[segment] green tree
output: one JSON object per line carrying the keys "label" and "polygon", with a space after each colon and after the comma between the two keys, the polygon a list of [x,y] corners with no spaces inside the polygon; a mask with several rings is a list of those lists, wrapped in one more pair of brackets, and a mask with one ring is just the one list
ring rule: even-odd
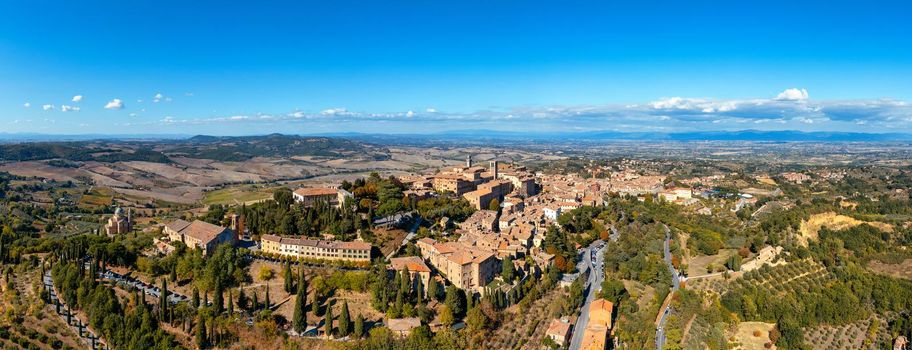
{"label": "green tree", "polygon": [[284,288],[286,292],[290,294],[294,292],[294,284],[293,277],[290,265],[290,263],[286,263],[284,267],[283,275],[284,283]]}
{"label": "green tree", "polygon": [[233,293],[229,288],[228,295],[228,312],[229,316],[233,316],[234,314],[234,306]]}
{"label": "green tree", "polygon": [[416,278],[416,291],[417,299],[419,303],[423,303],[425,299],[425,292],[424,285],[420,278]]}
{"label": "green tree", "polygon": [[455,322],[455,318],[452,311],[447,305],[441,307],[439,315],[440,321],[443,325],[448,326],[452,326]]}
{"label": "green tree", "polygon": [[465,301],[465,297],[464,292],[452,285],[448,285],[446,289],[446,294],[445,303],[449,308],[452,313],[456,316],[464,314]]}
{"label": "green tree", "polygon": [[338,330],[339,328],[339,335],[342,337],[348,336],[350,331],[350,316],[347,301],[344,301],[340,313]]}
{"label": "green tree", "polygon": [[742,262],[742,257],[738,254],[733,254],[733,255],[729,257],[726,261],[725,265],[729,270],[738,271],[740,270]]}
{"label": "green tree", "polygon": [[161,289],[162,291],[161,296],[159,301],[160,303],[159,307],[161,314],[160,319],[165,319],[165,315],[167,315],[167,311],[169,306],[168,300],[168,296],[167,281],[164,279],[162,279],[162,285]]}
{"label": "green tree", "polygon": [[332,312],[331,305],[327,304],[326,310],[324,318],[324,331],[327,337],[332,337],[333,325],[334,319],[333,321],[333,316]]}
{"label": "green tree", "polygon": [[624,285],[621,281],[614,279],[605,279],[602,283],[601,291],[599,296],[604,299],[610,301],[616,305],[622,300],[628,296],[628,293]]}
{"label": "green tree", "polygon": [[502,269],[501,274],[504,281],[509,282],[513,281],[515,274],[514,264],[511,257],[508,256],[502,260]]}
{"label": "green tree", "polygon": [[223,288],[220,284],[216,284],[214,294],[214,299],[213,301],[215,309],[216,315],[221,314],[224,310],[224,293]]}
{"label": "green tree", "polygon": [[499,200],[495,198],[496,199],[493,199],[489,202],[488,209],[492,211],[498,211],[500,208],[500,204],[501,204]]}
{"label": "green tree", "polygon": [[260,269],[258,277],[267,283],[275,277],[275,274],[273,269],[267,266],[264,266]]}
{"label": "green tree", "polygon": [[427,291],[429,301],[430,300],[438,300],[439,291],[438,290],[438,284],[435,278],[431,277],[429,280]]}
{"label": "green tree", "polygon": [[359,338],[363,337],[364,333],[364,317],[359,313],[356,317],[354,323],[353,332],[352,334],[354,338]]}
{"label": "green tree", "polygon": [[466,319],[466,323],[469,331],[473,334],[480,332],[486,329],[489,321],[486,315],[482,311],[480,307],[473,307],[467,314]]}
{"label": "green tree", "polygon": [[195,287],[193,287],[193,293],[190,299],[194,309],[199,308],[199,291],[200,290]]}
{"label": "green tree", "polygon": [[295,306],[293,316],[293,328],[297,333],[302,334],[306,329],[307,324],[306,317],[306,290],[302,278],[298,285],[298,289],[295,302]]}
{"label": "green tree", "polygon": [[196,343],[199,349],[205,349],[208,345],[208,341],[206,331],[205,320],[202,314],[200,313],[198,323],[196,327]]}
{"label": "green tree", "polygon": [[237,300],[237,304],[240,309],[245,310],[246,310],[247,306],[247,298],[246,294],[243,289],[244,288],[239,288],[239,294]]}

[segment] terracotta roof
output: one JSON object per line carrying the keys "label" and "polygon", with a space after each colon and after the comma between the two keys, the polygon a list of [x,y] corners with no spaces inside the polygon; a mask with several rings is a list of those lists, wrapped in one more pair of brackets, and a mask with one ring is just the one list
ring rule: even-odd
{"label": "terracotta roof", "polygon": [[397,332],[404,332],[409,331],[417,327],[421,326],[421,322],[419,318],[415,317],[410,318],[406,318],[390,319],[387,322],[387,327],[391,330]]}
{"label": "terracotta roof", "polygon": [[411,272],[430,272],[430,269],[420,257],[413,256],[409,257],[391,258],[389,266],[392,270],[401,271],[406,268]]}
{"label": "terracotta roof", "polygon": [[198,220],[194,220],[194,221],[178,232],[185,235],[199,240],[204,243],[207,243],[213,240],[220,234],[227,229],[227,228],[211,224],[210,223]]}
{"label": "terracotta roof", "polygon": [[546,333],[548,335],[554,335],[562,337],[566,337],[567,336],[571,326],[569,322],[564,322],[558,319],[554,319],[556,320],[552,320]]}
{"label": "terracotta roof", "polygon": [[293,192],[301,196],[325,196],[332,195],[334,196],[338,194],[338,189],[332,188],[300,188],[296,190]]}
{"label": "terracotta roof", "polygon": [[613,303],[603,299],[596,299],[591,303],[589,308],[590,320],[589,326],[593,326],[598,325],[607,328],[612,328],[612,323]]}
{"label": "terracotta roof", "polygon": [[169,230],[172,230],[176,232],[179,232],[191,224],[185,220],[177,219],[165,225]]}

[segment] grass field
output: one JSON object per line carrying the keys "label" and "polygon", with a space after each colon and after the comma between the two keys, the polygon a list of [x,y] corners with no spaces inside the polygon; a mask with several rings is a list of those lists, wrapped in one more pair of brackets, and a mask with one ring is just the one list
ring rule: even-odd
{"label": "grass field", "polygon": [[688,276],[697,276],[711,273],[707,270],[707,266],[714,265],[717,267],[723,266],[726,260],[732,255],[738,252],[734,249],[721,249],[718,254],[709,256],[700,256],[692,257],[688,262]]}
{"label": "grass field", "polygon": [[101,187],[95,187],[87,194],[83,194],[79,201],[79,205],[84,206],[107,206],[113,204],[114,195],[114,191],[109,188]]}
{"label": "grass field", "polygon": [[248,186],[232,187],[206,192],[204,197],[202,203],[206,205],[221,204],[236,204],[264,200],[272,197],[274,192],[277,187],[271,187],[267,188],[258,186]]}

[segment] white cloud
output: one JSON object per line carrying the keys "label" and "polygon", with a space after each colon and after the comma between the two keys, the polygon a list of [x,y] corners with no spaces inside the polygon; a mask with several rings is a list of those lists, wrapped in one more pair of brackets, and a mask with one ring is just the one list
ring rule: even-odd
{"label": "white cloud", "polygon": [[31,106],[32,105],[28,102],[25,102],[23,105],[24,108],[30,108]]}
{"label": "white cloud", "polygon": [[46,111],[55,109],[55,106],[51,104],[46,104],[42,106],[42,109]]}
{"label": "white cloud", "polygon": [[186,92],[185,91],[184,96],[189,97],[193,97],[194,93],[193,95],[193,92]]}
{"label": "white cloud", "polygon": [[78,102],[82,101],[83,97],[82,95],[76,95],[72,97],[72,102]]}
{"label": "white cloud", "polygon": [[60,109],[62,112],[66,112],[73,111],[78,112],[80,109],[80,107],[74,106],[65,105],[61,105]]}
{"label": "white cloud", "polygon": [[104,108],[107,109],[115,109],[119,110],[124,108],[124,104],[122,100],[115,98],[106,104]]}
{"label": "white cloud", "polygon": [[808,99],[809,95],[806,89],[790,88],[778,94],[775,98],[775,100],[780,101],[804,101]]}
{"label": "white cloud", "polygon": [[324,110],[319,114],[326,116],[348,116],[354,114],[344,109],[346,108],[332,108]]}
{"label": "white cloud", "polygon": [[426,109],[426,112],[429,113],[435,113],[438,111],[434,108],[430,107]]}
{"label": "white cloud", "polygon": [[173,100],[169,97],[165,96],[161,93],[156,93],[153,97],[153,102],[156,103],[163,101],[166,102],[170,102]]}
{"label": "white cloud", "polygon": [[302,118],[306,116],[306,115],[304,112],[300,111],[296,111],[292,113],[291,112],[290,116],[296,118]]}
{"label": "white cloud", "polygon": [[137,103],[141,103],[144,101],[141,99],[137,99]]}
{"label": "white cloud", "polygon": [[406,114],[407,117],[412,117],[416,114],[413,111],[409,110]]}
{"label": "white cloud", "polygon": [[[738,101],[712,101],[704,99],[674,97],[669,98],[663,98],[658,101],[649,102],[654,109],[667,110],[698,110],[704,113],[729,112],[738,108]],[[638,107],[635,105],[626,107],[633,109]]]}

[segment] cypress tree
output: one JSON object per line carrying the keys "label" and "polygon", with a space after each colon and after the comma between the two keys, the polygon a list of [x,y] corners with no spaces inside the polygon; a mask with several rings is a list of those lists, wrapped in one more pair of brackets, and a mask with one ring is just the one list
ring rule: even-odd
{"label": "cypress tree", "polygon": [[196,337],[196,343],[200,349],[205,349],[208,344],[206,333],[205,325],[205,321],[201,313],[199,317],[199,322],[197,326]]}
{"label": "cypress tree", "polygon": [[266,286],[266,289],[264,301],[264,305],[265,309],[270,309],[270,297],[269,293],[270,289],[268,283]]}
{"label": "cypress tree", "polygon": [[162,279],[162,292],[160,300],[160,305],[161,319],[164,319],[167,314],[168,304],[168,297],[167,280]]}
{"label": "cypress tree", "polygon": [[199,291],[195,286],[192,291],[192,304],[194,308],[199,308],[200,304],[200,298]]}
{"label": "cypress tree", "polygon": [[306,291],[303,284],[299,283],[295,302],[295,306],[293,316],[293,327],[296,332],[300,334],[306,330],[306,312],[305,308],[306,304]]}
{"label": "cypress tree", "polygon": [[425,300],[425,296],[424,285],[420,278],[416,278],[416,291],[417,299],[419,302],[423,302]]}
{"label": "cypress tree", "polygon": [[429,301],[430,300],[437,300],[439,292],[438,291],[438,286],[437,282],[435,278],[431,277],[429,280],[427,291]]}
{"label": "cypress tree", "polygon": [[244,309],[246,309],[247,302],[247,298],[243,288],[239,288],[238,302],[237,303],[239,308]]}
{"label": "cypress tree", "polygon": [[319,313],[320,307],[319,299],[317,295],[315,293],[315,297],[312,303],[312,311],[316,317]]}
{"label": "cypress tree", "polygon": [[404,268],[401,274],[399,289],[400,293],[405,294],[407,297],[410,291],[410,287],[411,281],[409,272],[407,268]]}
{"label": "cypress tree", "polygon": [[224,310],[224,303],[223,288],[221,283],[216,283],[214,294],[214,304],[216,315],[221,314]]}
{"label": "cypress tree", "polygon": [[290,294],[294,292],[293,288],[294,284],[292,272],[290,267],[290,263],[286,263],[284,269],[283,273],[284,281],[284,288],[286,292]]}
{"label": "cypress tree", "polygon": [[349,335],[350,329],[350,318],[349,309],[346,301],[344,301],[340,314],[339,319],[339,335],[342,337]]}
{"label": "cypress tree", "polygon": [[353,337],[355,338],[359,338],[363,337],[364,333],[364,320],[363,316],[359,313],[355,319],[353,333]]}
{"label": "cypress tree", "polygon": [[253,296],[252,302],[253,302],[252,306],[252,310],[255,311],[257,310],[258,306],[258,296],[256,292],[257,291],[254,291]]}
{"label": "cypress tree", "polygon": [[327,337],[331,337],[332,336],[333,324],[333,316],[331,306],[330,304],[327,304],[326,312],[324,317],[325,323],[325,332]]}
{"label": "cypress tree", "polygon": [[229,316],[233,316],[234,312],[234,307],[233,294],[231,290],[229,288],[228,295],[228,312]]}

